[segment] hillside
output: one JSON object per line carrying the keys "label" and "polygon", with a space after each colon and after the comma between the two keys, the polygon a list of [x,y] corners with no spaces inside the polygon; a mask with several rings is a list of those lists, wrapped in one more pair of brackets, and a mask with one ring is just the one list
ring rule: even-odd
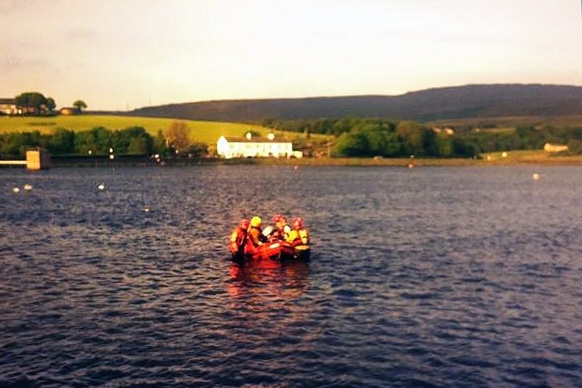
{"label": "hillside", "polygon": [[377,117],[401,120],[411,120],[423,122],[456,119],[506,117],[552,117],[578,115],[582,112],[582,87],[557,85],[521,84],[494,84],[492,85],[474,85],[429,89],[396,96],[356,96],[249,100],[228,100],[184,103],[140,108],[128,113],[133,116],[161,117],[216,121],[255,123],[267,118],[285,119],[338,118],[349,116],[354,117]]}

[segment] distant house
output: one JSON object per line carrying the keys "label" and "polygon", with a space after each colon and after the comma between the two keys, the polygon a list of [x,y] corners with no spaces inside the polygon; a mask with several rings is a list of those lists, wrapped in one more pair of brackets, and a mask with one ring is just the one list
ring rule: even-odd
{"label": "distant house", "polygon": [[74,107],[64,107],[60,109],[59,112],[62,115],[73,115],[78,113],[78,109],[77,109]]}
{"label": "distant house", "polygon": [[15,99],[5,98],[0,98],[0,114],[7,115],[17,115],[22,113],[22,112],[18,107],[16,103]]}
{"label": "distant house", "polygon": [[547,143],[544,146],[544,151],[548,152],[549,153],[554,153],[559,152],[568,151],[568,147],[567,145],[563,145]]}
{"label": "distant house", "polygon": [[453,129],[448,127],[444,128],[438,127],[433,127],[432,130],[436,133],[443,133],[448,135],[452,135],[454,134],[454,130]]}
{"label": "distant house", "polygon": [[266,137],[253,136],[248,132],[245,137],[231,137],[221,136],[217,142],[217,154],[222,157],[227,159],[234,158],[259,157],[285,157],[298,156],[293,152],[292,143],[284,139],[271,134]]}

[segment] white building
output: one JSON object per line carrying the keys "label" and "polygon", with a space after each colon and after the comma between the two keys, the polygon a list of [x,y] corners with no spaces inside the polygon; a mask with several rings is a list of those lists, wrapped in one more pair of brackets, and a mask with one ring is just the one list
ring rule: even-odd
{"label": "white building", "polygon": [[17,107],[15,99],[4,98],[0,98],[0,113],[6,115],[14,115],[21,114],[22,110]]}
{"label": "white building", "polygon": [[293,152],[292,143],[286,140],[270,134],[266,137],[253,137],[249,132],[245,137],[229,137],[221,136],[217,142],[217,154],[227,159],[241,157],[298,157],[297,152]]}

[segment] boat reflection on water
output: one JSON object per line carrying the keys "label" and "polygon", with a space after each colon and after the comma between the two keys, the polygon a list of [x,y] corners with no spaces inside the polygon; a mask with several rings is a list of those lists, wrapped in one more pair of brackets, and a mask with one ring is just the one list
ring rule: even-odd
{"label": "boat reflection on water", "polygon": [[310,284],[308,262],[298,262],[284,263],[268,260],[258,260],[241,264],[232,262],[230,268],[230,277],[225,281],[230,300],[225,314],[229,317],[229,330],[224,330],[220,333],[232,344],[232,348],[237,350],[236,356],[241,360],[238,364],[250,369],[259,369],[264,371],[285,369],[297,362],[297,354],[316,354],[313,344],[319,332],[309,333],[308,328],[312,327],[311,319],[314,313],[314,305],[310,301],[310,297],[306,291]]}
{"label": "boat reflection on water", "polygon": [[232,262],[230,269],[230,278],[227,284],[228,292],[230,296],[236,299],[248,299],[249,302],[271,302],[275,303],[296,298],[304,292],[309,284],[309,263],[297,261],[295,262],[280,262],[272,260],[257,260],[240,263]]}

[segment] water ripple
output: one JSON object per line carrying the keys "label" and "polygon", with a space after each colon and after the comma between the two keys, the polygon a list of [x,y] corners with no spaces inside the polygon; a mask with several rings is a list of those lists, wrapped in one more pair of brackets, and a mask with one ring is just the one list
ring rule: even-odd
{"label": "water ripple", "polygon": [[[530,168],[421,168],[413,170],[392,168],[310,168],[219,166],[187,168],[56,169],[33,174],[13,169],[0,171],[0,386],[59,387],[63,386],[272,387],[399,387],[582,386],[582,315],[580,218],[582,178],[577,168],[547,168],[541,182],[532,182]],[[238,266],[229,262],[225,246],[230,229],[240,218],[260,214],[266,220],[276,213],[303,217],[313,233],[313,258],[307,263]],[[11,188],[32,182],[34,191],[16,196]],[[255,176],[261,185],[240,185],[240,176]],[[106,182],[107,190],[97,191],[97,182]]]}

